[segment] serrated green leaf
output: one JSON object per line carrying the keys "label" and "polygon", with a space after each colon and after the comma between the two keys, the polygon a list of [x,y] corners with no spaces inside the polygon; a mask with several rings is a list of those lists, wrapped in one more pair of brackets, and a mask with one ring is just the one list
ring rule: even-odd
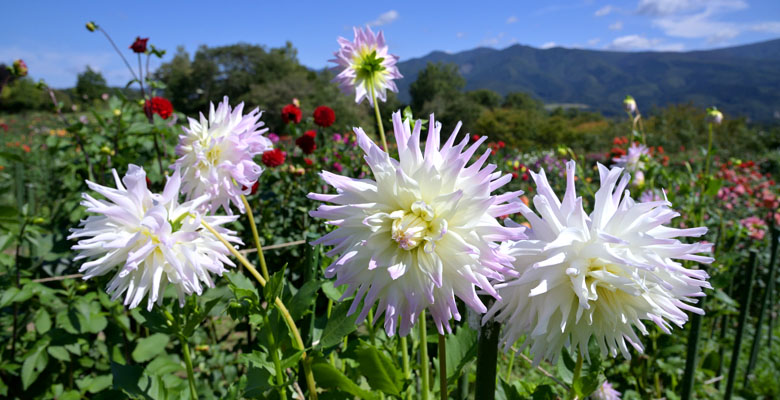
{"label": "serrated green leaf", "polygon": [[348,303],[339,303],[332,311],[331,316],[328,320],[319,342],[319,346],[324,349],[334,346],[340,343],[344,337],[357,329],[356,320],[359,313],[354,313],[350,316],[346,316],[350,306]]}
{"label": "serrated green leaf", "polygon": [[247,376],[247,383],[243,395],[249,398],[266,398],[266,392],[273,387],[269,382],[271,375],[265,368],[250,367]]}
{"label": "serrated green leaf", "polygon": [[165,348],[169,342],[169,336],[161,333],[155,333],[148,337],[139,339],[137,344],[132,353],[132,358],[137,362],[144,362],[150,360],[159,354],[165,351]]}
{"label": "serrated green leaf", "polygon": [[446,373],[448,381],[452,382],[456,381],[466,364],[476,357],[478,337],[477,331],[471,329],[466,325],[462,325],[454,335],[447,335],[445,339],[445,343],[447,355],[446,362]]}
{"label": "serrated green leaf", "polygon": [[50,341],[49,337],[44,337],[36,343],[33,347],[25,356],[21,371],[21,376],[24,391],[37,379],[41,372],[45,369],[48,362],[48,353],[44,350]]}
{"label": "serrated green leaf", "polygon": [[327,362],[322,361],[318,361],[311,366],[314,377],[319,387],[335,390],[347,393],[362,399],[372,400],[379,398],[376,394],[367,391],[361,388],[340,371]]}
{"label": "serrated green leaf", "polygon": [[305,313],[309,309],[316,299],[316,294],[322,283],[322,281],[309,281],[304,284],[293,297],[287,305],[293,320],[299,320]]}
{"label": "serrated green leaf", "polygon": [[360,340],[356,353],[356,358],[359,364],[361,373],[367,380],[372,389],[381,391],[387,394],[398,396],[401,394],[402,386],[402,374],[396,367],[392,359],[380,351],[364,342]]}
{"label": "serrated green leaf", "polygon": [[151,399],[139,386],[139,381],[143,375],[144,369],[142,366],[136,365],[124,365],[112,362],[111,365],[113,388],[119,390],[123,390],[131,396],[137,398]]}
{"label": "serrated green leaf", "polygon": [[281,297],[284,287],[286,267],[286,263],[280,270],[271,275],[264,288],[263,289],[263,293],[265,301],[272,304],[277,297]]}
{"label": "serrated green leaf", "polygon": [[59,360],[67,362],[71,360],[70,354],[65,347],[61,346],[48,346],[47,351],[50,355]]}

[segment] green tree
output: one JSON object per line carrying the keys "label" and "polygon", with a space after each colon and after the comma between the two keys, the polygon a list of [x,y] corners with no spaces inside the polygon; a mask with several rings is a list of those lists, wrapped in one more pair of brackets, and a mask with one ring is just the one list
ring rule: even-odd
{"label": "green tree", "polygon": [[417,115],[421,115],[424,111],[424,104],[433,100],[438,96],[450,97],[459,95],[461,90],[465,87],[465,80],[458,71],[457,65],[453,64],[433,63],[429,62],[424,70],[420,71],[415,81],[410,85],[411,105],[413,112]]}
{"label": "green tree", "polygon": [[97,98],[107,91],[108,87],[106,81],[100,72],[95,71],[90,67],[88,65],[84,72],[78,74],[76,88],[75,87],[76,94],[84,100]]}

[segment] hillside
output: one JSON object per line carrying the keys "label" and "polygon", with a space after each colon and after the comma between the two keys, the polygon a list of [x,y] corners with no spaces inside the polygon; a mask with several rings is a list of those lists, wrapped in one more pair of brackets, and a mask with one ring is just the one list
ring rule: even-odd
{"label": "hillside", "polygon": [[621,112],[620,106],[626,93],[634,96],[645,111],[672,103],[691,103],[703,107],[715,105],[731,116],[744,116],[757,121],[772,121],[780,112],[780,39],[747,45],[704,51],[678,52],[619,52],[561,48],[541,49],[516,44],[503,50],[480,48],[453,54],[437,51],[420,58],[412,59],[399,63],[399,68],[404,77],[399,83],[400,97],[404,102],[409,100],[409,86],[428,62],[456,63],[466,81],[466,90],[485,88],[504,94],[514,91],[529,92],[547,103],[578,103],[587,105],[593,110],[613,115]]}

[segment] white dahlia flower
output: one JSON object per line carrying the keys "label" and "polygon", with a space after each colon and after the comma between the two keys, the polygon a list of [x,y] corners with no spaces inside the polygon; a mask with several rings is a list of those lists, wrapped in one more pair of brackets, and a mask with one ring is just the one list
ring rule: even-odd
{"label": "white dahlia flower", "polygon": [[339,50],[333,54],[337,57],[329,61],[338,64],[332,70],[340,71],[333,81],[338,82],[342,91],[347,93],[355,89],[355,103],[360,103],[365,97],[372,107],[375,103],[372,94],[382,101],[386,101],[386,93],[388,89],[394,92],[399,92],[393,80],[403,78],[396,65],[398,57],[389,53],[382,31],[375,35],[369,26],[365,29],[354,27],[355,38],[354,42],[342,37],[338,37]]}
{"label": "white dahlia flower", "polygon": [[489,149],[470,166],[466,166],[485,138],[466,148],[468,137],[455,145],[459,124],[445,144],[440,148],[440,124],[431,117],[424,153],[420,148],[421,120],[412,131],[408,121],[402,123],[400,111],[392,115],[400,161],[395,160],[368,138],[361,128],[355,129],[359,143],[375,179],[354,179],[323,171],[321,177],[336,189],[336,194],[309,194],[310,199],[336,204],[320,206],[311,216],[326,219],[338,228],[314,242],[334,246],[329,255],[341,255],[325,270],[326,277],[336,276],[335,286],[347,284],[346,298],[357,292],[349,313],[354,313],[363,299],[364,304],[358,320],[363,320],[372,306],[378,301],[378,311],[372,324],[384,313],[386,333],[394,335],[397,323],[400,335],[407,335],[421,312],[428,308],[440,333],[450,332],[449,319],[460,320],[455,295],[477,312],[484,313],[487,309],[477,296],[475,286],[497,298],[497,294],[488,279],[500,279],[513,259],[500,252],[496,242],[524,237],[522,227],[508,228],[498,224],[497,217],[515,212],[520,209],[519,191],[496,196],[490,193],[508,183],[511,177],[497,172],[495,164],[482,167],[490,154]]}
{"label": "white dahlia flower", "polygon": [[649,149],[644,145],[632,143],[627,152],[628,154],[613,158],[613,161],[617,167],[623,168],[632,173],[643,170],[645,166],[645,161],[649,156]]}
{"label": "white dahlia flower", "polygon": [[621,393],[614,389],[612,385],[608,381],[604,381],[602,385],[591,394],[591,398],[595,400],[621,400]]}
{"label": "white dahlia flower", "polygon": [[202,294],[203,286],[214,287],[210,273],[221,275],[225,270],[224,265],[234,265],[228,258],[229,250],[213,235],[201,226],[201,220],[205,220],[229,241],[240,242],[233,232],[218,226],[236,220],[231,216],[203,216],[198,211],[199,206],[209,199],[205,196],[179,205],[178,200],[181,178],[178,170],[168,179],[162,194],[152,194],[147,187],[145,171],[140,167],[131,164],[121,181],[115,169],[113,173],[117,188],[113,189],[87,181],[89,188],[106,198],[101,201],[84,192],[82,204],[91,215],[80,222],[80,228],[72,229],[69,239],[80,239],[71,249],[80,251],[74,260],[89,259],[80,268],[85,280],[117,270],[106,289],[114,300],[125,294],[124,305],[135,308],[148,293],[147,309],[151,310],[155,302],[161,304],[164,290],[169,283],[176,287],[180,303],[184,303],[185,296],[193,293]]}
{"label": "white dahlia flower", "polygon": [[586,356],[589,338],[594,337],[604,355],[616,356],[619,349],[625,358],[631,358],[626,343],[641,352],[643,348],[634,328],[643,334],[648,334],[643,320],[651,321],[670,334],[671,323],[681,327],[688,319],[686,312],[704,313],[692,305],[697,297],[704,296],[702,288],[710,288],[706,271],[685,268],[677,259],[708,263],[714,259],[696,254],[711,251],[711,245],[702,243],[683,244],[675,237],[697,237],[706,233],[706,228],[675,229],[664,225],[679,215],[667,200],[636,203],[626,189],[630,178],[621,168],[608,169],[599,163],[601,187],[596,193],[592,214],[585,214],[581,199],[575,195],[575,163],[570,161],[566,164],[567,186],[562,202],[558,199],[549,184],[543,170],[533,175],[538,194],[532,199],[538,215],[525,205],[521,212],[530,224],[529,239],[502,244],[515,259],[514,266],[518,275],[496,286],[502,298],[486,313],[484,320],[494,318],[504,325],[503,343],[507,349],[525,334],[524,346],[529,346],[537,364],[544,358],[554,360],[564,346],[570,346]]}
{"label": "white dahlia flower", "polygon": [[221,205],[227,213],[232,215],[231,201],[241,213],[246,212],[240,196],[249,194],[263,170],[252,158],[272,148],[270,140],[262,135],[268,130],[259,119],[262,113],[257,108],[246,115],[242,114],[244,103],[239,104],[234,110],[230,107],[228,97],[224,98],[217,108],[211,102],[208,119],[201,113],[199,121],[189,117],[189,128],[183,128],[184,134],[180,135],[176,153],[180,157],[172,168],[180,168],[182,176],[182,190],[190,201],[207,193],[210,198],[204,207],[210,212],[215,212]]}

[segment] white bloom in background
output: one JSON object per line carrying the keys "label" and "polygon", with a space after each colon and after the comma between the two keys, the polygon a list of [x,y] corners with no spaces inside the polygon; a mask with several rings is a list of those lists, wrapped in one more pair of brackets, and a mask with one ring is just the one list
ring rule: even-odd
{"label": "white bloom in background", "polygon": [[339,73],[332,81],[338,82],[343,92],[348,93],[354,90],[356,103],[360,103],[365,97],[373,107],[372,88],[376,97],[382,101],[386,101],[386,93],[388,89],[394,92],[399,92],[393,79],[399,79],[403,77],[400,73],[396,65],[398,57],[389,53],[382,31],[376,34],[369,27],[365,29],[354,27],[355,40],[351,41],[342,37],[338,37],[339,50],[333,54],[337,58],[330,60],[338,65],[332,69]]}
{"label": "white bloom in background", "polygon": [[583,209],[582,198],[576,197],[574,184],[575,164],[571,160],[566,164],[567,186],[562,202],[558,199],[549,184],[543,170],[533,175],[538,194],[532,199],[537,213],[524,206],[521,212],[531,225],[528,240],[504,243],[509,253],[515,257],[514,267],[519,275],[495,286],[502,298],[486,314],[485,319],[494,318],[505,325],[503,343],[507,349],[525,334],[524,346],[529,346],[537,364],[544,358],[554,360],[565,345],[586,354],[589,338],[594,337],[604,356],[608,353],[615,357],[619,350],[625,358],[630,358],[627,343],[640,352],[644,349],[635,330],[647,335],[643,320],[653,321],[663,332],[670,333],[671,323],[681,327],[688,319],[686,312],[704,313],[692,305],[697,297],[704,296],[702,288],[710,288],[706,271],[687,269],[677,260],[689,260],[708,264],[714,259],[696,254],[711,251],[712,245],[701,243],[684,244],[676,237],[699,237],[708,231],[703,227],[679,229],[663,226],[679,215],[666,200],[636,203],[626,189],[630,178],[621,168],[608,169],[599,163],[601,187],[596,193],[593,211],[589,216]]}
{"label": "white bloom in background", "polygon": [[417,121],[412,131],[409,121],[402,122],[400,111],[392,115],[400,161],[395,160],[370,140],[360,127],[354,131],[375,179],[354,179],[323,171],[321,177],[336,189],[336,194],[309,194],[310,199],[336,204],[320,206],[311,216],[326,219],[338,228],[315,242],[335,246],[327,255],[340,255],[325,271],[326,278],[336,276],[335,286],[347,284],[346,298],[357,292],[349,313],[357,311],[362,299],[364,304],[358,320],[363,320],[372,306],[379,301],[375,322],[384,312],[386,333],[393,335],[398,324],[400,336],[408,334],[421,312],[428,308],[440,333],[450,332],[450,319],[460,320],[455,296],[477,312],[484,313],[487,309],[477,296],[475,286],[497,298],[489,279],[501,279],[513,259],[499,251],[498,241],[523,238],[523,227],[508,228],[498,224],[497,217],[517,212],[520,208],[519,191],[496,196],[490,193],[509,182],[511,176],[498,173],[495,165],[483,166],[491,153],[489,149],[473,164],[466,166],[485,138],[466,148],[468,137],[455,144],[460,123],[445,144],[439,148],[441,124],[431,118],[424,153],[420,148],[421,121]]}
{"label": "white bloom in background", "polygon": [[644,145],[632,143],[627,152],[628,154],[613,158],[613,161],[617,167],[623,168],[632,173],[638,171],[643,170],[645,166],[645,158],[649,157],[649,149]]}
{"label": "white bloom in background", "polygon": [[221,205],[228,214],[232,214],[231,201],[241,213],[246,212],[240,196],[250,194],[252,186],[256,183],[263,170],[253,159],[256,155],[260,155],[273,147],[271,141],[262,135],[268,130],[259,119],[262,113],[257,108],[246,115],[242,114],[244,103],[239,104],[234,110],[230,107],[228,97],[224,98],[217,108],[211,102],[208,119],[201,113],[199,121],[189,117],[189,128],[183,128],[184,134],[180,135],[176,153],[180,157],[172,168],[180,168],[182,176],[182,190],[187,196],[187,200],[194,199],[206,194],[211,198],[204,205],[209,212],[215,212]]}
{"label": "white bloom in background", "polygon": [[229,241],[240,243],[235,233],[219,226],[238,218],[230,216],[203,216],[197,210],[209,197],[204,196],[182,204],[178,202],[181,179],[178,169],[168,180],[162,194],[152,194],[147,187],[145,171],[140,167],[131,164],[121,181],[115,169],[113,173],[117,188],[113,189],[87,181],[89,188],[103,196],[106,200],[99,200],[84,192],[82,204],[91,215],[80,222],[80,228],[72,229],[69,239],[80,239],[71,249],[80,251],[75,260],[88,259],[79,270],[87,280],[117,270],[106,289],[114,300],[125,294],[124,304],[132,308],[137,307],[148,292],[147,309],[151,310],[155,302],[161,304],[165,287],[170,283],[176,287],[180,303],[184,303],[185,296],[193,293],[202,294],[203,286],[214,287],[210,273],[221,275],[225,270],[224,265],[234,265],[228,258],[229,250],[213,235],[201,226],[201,220],[205,220]]}
{"label": "white bloom in background", "polygon": [[591,394],[591,397],[595,400],[621,400],[621,393],[614,389],[612,385],[608,381],[604,381],[602,385]]}

